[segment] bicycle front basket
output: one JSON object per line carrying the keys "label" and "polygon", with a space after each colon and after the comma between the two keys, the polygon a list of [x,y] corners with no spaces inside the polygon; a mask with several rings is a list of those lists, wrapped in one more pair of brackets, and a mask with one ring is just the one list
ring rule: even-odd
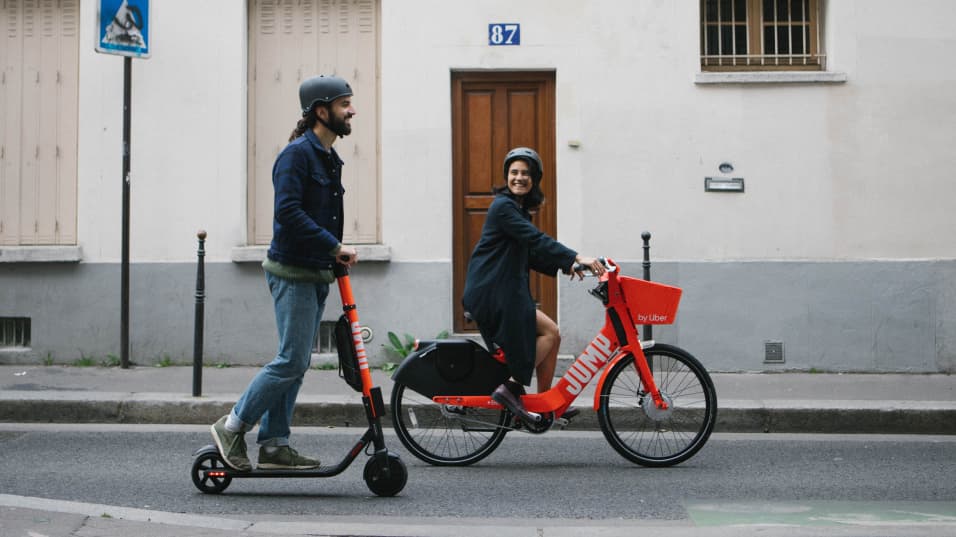
{"label": "bicycle front basket", "polygon": [[635,278],[621,276],[619,279],[628,308],[635,323],[639,325],[652,324],[672,324],[675,319],[682,292],[681,288]]}

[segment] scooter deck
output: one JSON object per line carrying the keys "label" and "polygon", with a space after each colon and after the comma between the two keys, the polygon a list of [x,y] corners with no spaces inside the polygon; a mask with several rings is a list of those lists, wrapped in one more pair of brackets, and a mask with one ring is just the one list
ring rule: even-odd
{"label": "scooter deck", "polygon": [[[248,471],[237,470],[225,464],[221,467],[206,469],[204,472],[206,476],[215,477],[244,478],[304,478],[315,477],[319,478],[336,476],[349,467],[368,444],[364,438],[354,446],[342,461],[332,466],[322,466],[312,469],[261,469],[255,468]],[[207,453],[217,453],[223,459],[216,445],[210,444],[198,449],[194,456],[198,456]]]}

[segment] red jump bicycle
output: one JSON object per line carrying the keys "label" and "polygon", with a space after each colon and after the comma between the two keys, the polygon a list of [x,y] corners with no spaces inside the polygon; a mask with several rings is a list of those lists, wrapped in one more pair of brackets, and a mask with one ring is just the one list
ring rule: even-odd
{"label": "red jump bicycle", "polygon": [[541,418],[535,423],[518,419],[489,395],[509,376],[500,348],[493,355],[473,340],[457,339],[423,341],[395,370],[391,404],[393,425],[402,444],[417,458],[434,465],[464,466],[478,462],[494,451],[511,429],[540,434],[557,424],[567,424],[562,416],[593,378],[598,380],[593,402],[602,432],[613,448],[628,460],[642,465],[658,467],[675,465],[693,456],[707,442],[716,421],[717,401],[714,385],[703,365],[688,352],[675,346],[639,340],[636,324],[673,324],[682,292],[680,288],[620,275],[618,266],[608,258],[603,261],[608,270],[590,293],[604,304],[606,316],[603,327],[553,388],[543,393],[521,396],[526,409]]}

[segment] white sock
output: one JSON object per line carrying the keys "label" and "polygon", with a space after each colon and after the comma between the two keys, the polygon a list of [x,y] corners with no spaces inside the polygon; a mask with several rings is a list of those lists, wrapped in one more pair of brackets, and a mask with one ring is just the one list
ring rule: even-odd
{"label": "white sock", "polygon": [[234,433],[239,433],[244,432],[243,423],[234,412],[230,412],[224,425],[224,428],[228,431]]}

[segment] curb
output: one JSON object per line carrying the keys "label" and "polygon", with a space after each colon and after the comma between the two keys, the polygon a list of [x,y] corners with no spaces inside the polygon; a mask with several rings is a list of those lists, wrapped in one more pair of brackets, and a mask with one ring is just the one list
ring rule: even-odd
{"label": "curb", "polygon": [[[805,401],[784,402],[728,401],[719,406],[715,432],[737,433],[910,434],[956,434],[956,402],[912,401],[883,407],[879,401],[816,401],[812,405]],[[196,424],[211,424],[231,410],[234,401],[223,397],[160,396],[155,394],[97,393],[80,392],[82,395],[26,393],[10,397],[9,392],[0,398],[0,422],[27,423]],[[296,406],[295,424],[303,426],[364,426],[366,422],[364,406],[352,396],[336,401],[301,397]],[[573,430],[599,430],[597,416],[588,405],[571,425]]]}

